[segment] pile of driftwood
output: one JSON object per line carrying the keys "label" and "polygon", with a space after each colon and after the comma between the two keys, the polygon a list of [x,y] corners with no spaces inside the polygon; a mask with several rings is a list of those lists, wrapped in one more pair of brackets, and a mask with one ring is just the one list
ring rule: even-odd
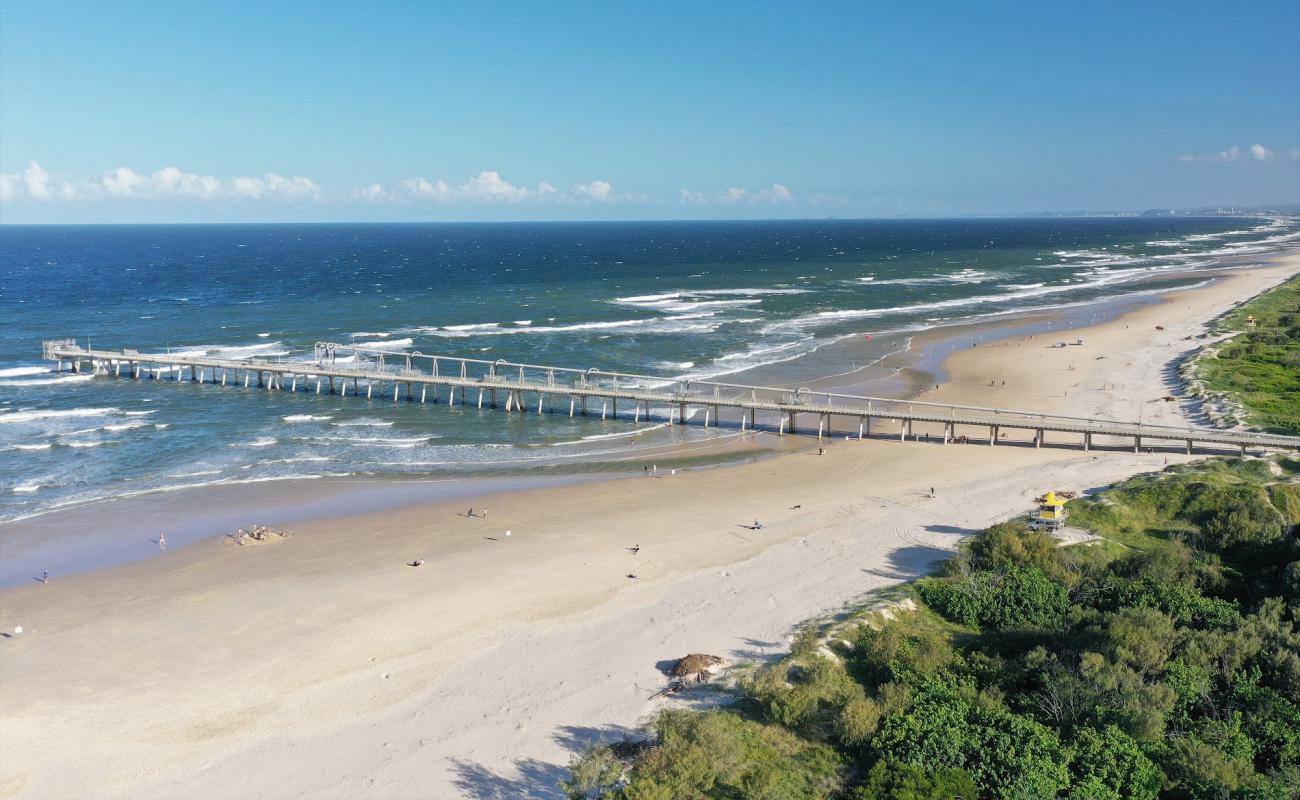
{"label": "pile of driftwood", "polygon": [[242,528],[232,535],[235,544],[242,545],[256,543],[262,543],[291,536],[291,532],[273,529],[268,526],[253,524],[246,529]]}
{"label": "pile of driftwood", "polygon": [[712,668],[723,663],[723,658],[712,655],[695,653],[687,655],[676,662],[669,673],[673,680],[663,689],[651,696],[652,698],[664,695],[676,694],[686,689],[689,685],[702,683],[712,677]]}

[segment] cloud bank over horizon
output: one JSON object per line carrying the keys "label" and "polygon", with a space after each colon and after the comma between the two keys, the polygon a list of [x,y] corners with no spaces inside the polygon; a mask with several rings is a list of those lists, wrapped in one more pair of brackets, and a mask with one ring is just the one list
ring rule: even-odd
{"label": "cloud bank over horizon", "polygon": [[[497,170],[485,170],[459,184],[420,176],[389,183],[373,182],[356,189],[327,191],[316,179],[299,175],[286,176],[276,172],[226,178],[192,172],[170,165],[146,174],[122,165],[91,178],[78,181],[55,176],[36,161],[30,161],[22,171],[0,174],[0,202],[7,204],[23,201],[48,202],[95,202],[125,200],[274,200],[284,202],[322,202],[357,200],[376,203],[501,204],[548,203],[566,205],[662,204],[667,201],[641,193],[616,191],[612,181],[600,179],[571,184],[566,190],[544,180],[530,186],[509,182]],[[795,200],[795,194],[781,182],[754,191],[734,186],[715,191],[680,190],[677,200],[682,206],[783,204]],[[821,201],[831,196],[818,194],[814,198]]]}

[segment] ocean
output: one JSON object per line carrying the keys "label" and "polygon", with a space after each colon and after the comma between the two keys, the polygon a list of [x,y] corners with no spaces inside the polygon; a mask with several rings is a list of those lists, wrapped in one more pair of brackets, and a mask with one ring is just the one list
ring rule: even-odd
{"label": "ocean", "polygon": [[[191,486],[334,476],[439,477],[598,468],[634,458],[638,450],[737,435],[734,430],[552,416],[523,418],[485,410],[60,374],[40,360],[42,339],[73,337],[100,347],[309,360],[316,342],[365,343],[389,349],[678,377],[716,378],[769,385],[799,385],[819,376],[866,369],[920,330],[1189,286],[1204,280],[1197,272],[1262,258],[1300,241],[1298,220],[1224,217],[638,223],[58,226],[0,226],[0,523],[106,498],[145,495]],[[850,352],[833,345],[854,340],[872,343]]]}

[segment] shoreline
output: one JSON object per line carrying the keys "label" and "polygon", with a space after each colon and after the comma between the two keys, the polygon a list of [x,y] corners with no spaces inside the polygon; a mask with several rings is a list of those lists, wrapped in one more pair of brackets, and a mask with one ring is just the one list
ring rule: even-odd
{"label": "shoreline", "polygon": [[[878,440],[828,443],[825,457],[801,452],[676,476],[535,489],[494,497],[491,522],[465,519],[445,503],[326,519],[299,527],[291,540],[248,549],[208,540],[160,558],[0,592],[0,630],[25,625],[23,637],[4,640],[12,688],[0,693],[0,735],[9,746],[0,780],[0,796],[75,795],[92,786],[108,797],[340,794],[438,796],[495,786],[506,796],[553,796],[568,753],[614,726],[629,726],[671,700],[647,700],[664,682],[654,663],[692,651],[717,652],[736,660],[784,649],[791,626],[927,570],[966,534],[1024,509],[1044,486],[1086,488],[1160,466],[1164,454],[1083,453],[1079,450],[945,446]],[[1013,393],[1019,403],[1089,414],[1147,404],[1151,422],[1180,418],[1180,404],[1149,403],[1163,383],[1162,365],[1194,346],[1206,319],[1296,272],[1300,259],[1294,252],[1274,266],[1237,272],[1210,286],[1171,293],[1105,323],[1084,327],[1088,360],[1067,363],[1040,338],[958,350],[942,361],[950,376],[929,399],[976,403]],[[1004,374],[1007,392],[984,381]],[[404,566],[410,558],[428,559],[419,570]],[[757,515],[764,530],[746,529]]]}
{"label": "shoreline", "polygon": [[[640,472],[634,464],[663,461],[665,469],[690,470],[728,468],[817,446],[805,436],[784,438],[747,436],[739,431],[737,421],[723,419],[719,427],[728,434],[695,443],[651,445],[598,461],[600,469],[554,464],[531,468],[490,470],[464,477],[393,477],[365,476],[229,480],[89,500],[1,523],[0,534],[7,538],[0,559],[0,590],[21,585],[45,570],[62,577],[150,559],[158,554],[155,528],[166,532],[171,550],[207,539],[219,539],[252,522],[282,526],[507,493],[543,487],[633,478]],[[1067,331],[1115,319],[1132,310],[1160,302],[1162,296],[1187,289],[1153,289],[1050,309],[1037,309],[898,335],[906,345],[853,369],[806,382],[813,389],[903,399],[932,399],[933,385],[947,382],[943,363],[969,340],[988,346],[1013,337]],[[1226,266],[1220,270],[1181,273],[1161,278],[1204,275],[1210,283],[1241,268]],[[850,348],[861,333],[828,342],[823,348]],[[845,383],[844,378],[875,369],[885,373]],[[771,368],[766,365],[723,377],[735,378]],[[196,520],[189,509],[205,508],[205,517]],[[627,437],[640,435],[630,428]]]}

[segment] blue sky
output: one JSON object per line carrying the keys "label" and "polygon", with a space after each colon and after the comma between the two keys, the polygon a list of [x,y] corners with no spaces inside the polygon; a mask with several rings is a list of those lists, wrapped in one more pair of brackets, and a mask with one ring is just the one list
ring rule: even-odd
{"label": "blue sky", "polygon": [[1300,202],[1300,3],[596,3],[76,3],[2,0],[0,9],[0,222],[603,219],[929,215]]}

